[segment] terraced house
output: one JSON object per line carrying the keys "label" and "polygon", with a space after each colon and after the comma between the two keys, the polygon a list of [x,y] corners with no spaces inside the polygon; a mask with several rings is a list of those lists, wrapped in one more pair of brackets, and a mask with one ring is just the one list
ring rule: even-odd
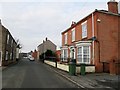
{"label": "terraced house", "polygon": [[61,51],[62,57],[62,61],[65,62],[69,59],[67,58],[72,58],[76,59],[76,63],[79,64],[84,63],[90,65],[95,65],[95,72],[107,72],[111,74],[119,74],[120,72],[120,55],[119,57],[120,51],[120,29],[120,15],[118,12],[118,2],[114,1],[116,0],[112,0],[107,3],[108,5],[108,11],[106,10],[96,10],[78,22],[77,23],[73,22],[72,23],[71,27],[70,27],[66,30],[62,32],[62,46]]}
{"label": "terraced house", "polygon": [[16,50],[17,44],[11,34],[8,30],[8,29],[4,27],[1,23],[0,21],[0,66],[3,66],[16,62]]}

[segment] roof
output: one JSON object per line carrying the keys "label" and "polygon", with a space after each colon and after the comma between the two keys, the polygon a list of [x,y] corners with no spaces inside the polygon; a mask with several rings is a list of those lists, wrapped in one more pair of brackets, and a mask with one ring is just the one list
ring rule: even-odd
{"label": "roof", "polygon": [[[48,42],[48,41],[54,45],[56,46],[52,41],[48,40],[43,42]],[[42,42],[39,46],[38,44],[38,47],[44,44]]]}
{"label": "roof", "polygon": [[120,14],[113,13],[106,10],[99,10],[95,9],[95,11],[94,11],[79,21],[75,24],[70,27],[61,33],[62,34],[68,31],[73,28],[77,25],[82,21],[93,14],[93,13],[98,12],[110,15],[119,16],[120,16]]}
{"label": "roof", "polygon": [[5,32],[8,32],[14,42],[17,44],[17,43],[10,32],[6,27],[1,24],[2,28],[2,31],[4,27]]}

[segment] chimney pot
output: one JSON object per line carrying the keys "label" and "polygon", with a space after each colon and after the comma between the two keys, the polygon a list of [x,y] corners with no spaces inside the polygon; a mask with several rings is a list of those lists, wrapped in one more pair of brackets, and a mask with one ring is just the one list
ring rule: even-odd
{"label": "chimney pot", "polygon": [[72,21],[71,27],[76,24],[76,22]]}
{"label": "chimney pot", "polygon": [[46,42],[48,40],[46,36]]}

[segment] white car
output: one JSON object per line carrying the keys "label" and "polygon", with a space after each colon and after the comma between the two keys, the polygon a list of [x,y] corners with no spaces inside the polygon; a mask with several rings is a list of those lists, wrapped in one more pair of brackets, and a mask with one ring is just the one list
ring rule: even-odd
{"label": "white car", "polygon": [[30,54],[28,57],[30,61],[34,61],[34,59]]}

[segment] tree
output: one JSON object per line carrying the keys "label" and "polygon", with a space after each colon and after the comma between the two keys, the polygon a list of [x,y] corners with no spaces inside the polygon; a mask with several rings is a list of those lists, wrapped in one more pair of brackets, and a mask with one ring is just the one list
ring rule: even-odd
{"label": "tree", "polygon": [[57,56],[58,55],[54,54],[56,53],[51,50],[47,50],[46,52],[41,54],[40,57],[40,59],[45,59],[53,61],[55,61]]}

